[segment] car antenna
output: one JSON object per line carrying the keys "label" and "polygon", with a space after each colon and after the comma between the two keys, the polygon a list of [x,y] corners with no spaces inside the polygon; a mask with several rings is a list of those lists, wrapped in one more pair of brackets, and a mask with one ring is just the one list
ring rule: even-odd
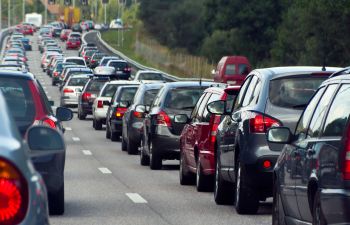
{"label": "car antenna", "polygon": [[200,75],[199,85],[202,86],[202,72]]}
{"label": "car antenna", "polygon": [[324,55],[323,64],[322,71],[326,71],[326,58]]}

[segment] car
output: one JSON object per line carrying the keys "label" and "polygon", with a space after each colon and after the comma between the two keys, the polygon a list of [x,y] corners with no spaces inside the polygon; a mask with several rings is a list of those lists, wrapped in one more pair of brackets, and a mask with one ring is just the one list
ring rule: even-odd
{"label": "car", "polygon": [[197,191],[211,191],[214,185],[215,165],[215,153],[216,133],[222,117],[219,115],[212,114],[207,110],[207,105],[217,100],[224,100],[228,107],[232,107],[240,89],[240,86],[214,85],[207,89],[206,89],[193,110],[190,117],[182,114],[175,115],[175,123],[186,124],[180,136],[180,167],[179,178],[181,185],[186,185],[196,183]]}
{"label": "car", "polygon": [[92,115],[92,106],[94,102],[95,99],[100,92],[105,83],[109,81],[109,77],[92,77],[86,84],[83,89],[78,99],[78,119],[81,120],[85,120],[86,116],[88,115]]}
{"label": "car", "polygon": [[156,81],[165,82],[166,80],[164,78],[163,74],[159,72],[155,71],[139,70],[136,74],[134,78],[134,80],[143,81],[145,80],[150,81]]}
{"label": "car", "polygon": [[115,75],[117,79],[129,80],[131,73],[131,67],[129,66],[127,61],[123,60],[109,60],[106,65],[108,67],[113,67],[115,70]]}
{"label": "car", "polygon": [[121,19],[119,18],[117,19],[113,19],[110,23],[109,28],[114,29],[122,29],[123,27],[123,23]]}
{"label": "car", "polygon": [[94,53],[98,52],[98,50],[96,49],[92,50],[88,50],[83,53],[85,54],[81,56],[84,58],[84,59],[87,65],[91,64],[90,63],[91,58]]}
{"label": "car", "polygon": [[57,27],[55,28],[54,28],[52,33],[53,37],[60,37],[62,30],[62,28]]}
{"label": "car", "polygon": [[73,30],[67,29],[62,29],[60,36],[61,41],[67,41],[69,35],[72,31]]}
{"label": "car", "polygon": [[81,33],[72,31],[68,36],[68,39],[73,38],[79,38],[77,39],[82,40],[82,36]]}
{"label": "car", "polygon": [[[71,119],[73,115],[72,111],[63,107],[58,107],[55,115],[50,106],[54,104],[48,100],[48,99],[43,88],[33,74],[26,72],[4,71],[0,71],[0,88],[5,98],[10,112],[13,116],[20,133],[24,138],[32,125],[44,125],[63,133],[64,131],[61,121],[67,121]],[[50,214],[60,215],[64,213],[64,176],[65,154],[65,148],[60,151],[53,152],[49,158],[48,156],[39,154],[31,157],[36,170],[41,174],[45,182],[48,193],[49,205]],[[50,139],[37,141],[38,142],[43,141],[45,144]]]}
{"label": "car", "polygon": [[82,57],[80,56],[82,56],[83,52],[85,49],[88,50],[98,49],[96,45],[93,43],[85,43],[87,44],[82,44],[79,50],[78,51],[78,56]]}
{"label": "car", "polygon": [[95,99],[92,106],[93,124],[93,128],[96,130],[100,130],[102,129],[102,125],[107,123],[106,122],[107,113],[109,110],[109,106],[114,95],[119,86],[124,86],[131,85],[134,87],[138,87],[135,85],[139,85],[139,83],[138,82],[128,81],[121,81],[117,80],[117,81],[113,80],[105,83],[98,95]]}
{"label": "car", "polygon": [[88,65],[91,69],[93,69],[97,67],[101,59],[105,56],[107,55],[104,53],[99,52],[95,52],[91,57],[91,59]]}
{"label": "car", "polygon": [[66,43],[66,50],[72,49],[76,49],[80,48],[81,43],[81,39],[79,38],[73,37],[69,37]]}
{"label": "car", "polygon": [[63,76],[61,83],[61,85],[65,85],[65,84],[69,78],[70,76],[80,74],[90,74],[92,76],[93,74],[91,70],[91,69],[84,67],[74,67],[72,68],[67,68],[64,73]]}
{"label": "car", "polygon": [[255,214],[259,208],[259,202],[272,196],[273,180],[273,168],[279,155],[279,151],[283,146],[267,144],[266,135],[267,129],[276,126],[284,126],[294,129],[302,111],[320,84],[330,76],[330,74],[340,69],[332,67],[323,68],[319,67],[275,67],[254,70],[246,77],[232,110],[225,108],[225,100],[214,101],[207,106],[210,113],[225,115],[217,129],[216,140],[216,166],[214,192],[214,199],[217,204],[232,204],[234,199],[235,209],[240,214]]}
{"label": "car", "polygon": [[[143,125],[144,113],[138,112],[139,105],[147,107],[151,107],[150,106],[161,88],[163,87],[163,83],[155,83],[149,84],[145,83],[141,83],[130,106],[126,110],[122,119],[122,141],[122,150],[126,150],[130,154],[134,154],[138,153],[138,149],[141,145]],[[148,165],[149,160],[141,150],[140,155],[140,161],[141,165]],[[111,138],[111,133],[109,122],[106,129],[106,138]],[[113,114],[109,113],[109,117]]]}
{"label": "car", "polygon": [[93,71],[96,76],[106,76],[104,77],[108,76],[110,80],[111,79],[116,77],[115,74],[115,68],[113,67],[103,66],[100,66],[96,67]]}
{"label": "car", "polygon": [[245,78],[249,73],[251,70],[251,66],[248,59],[244,56],[223,56],[219,62],[215,71],[213,71],[214,79],[215,82],[219,82],[226,83],[233,85],[241,85]]}
{"label": "car", "polygon": [[52,76],[53,68],[56,64],[58,62],[62,62],[63,60],[63,55],[59,55],[51,57],[49,63],[48,63],[46,71],[47,75],[51,77]]}
{"label": "car", "polygon": [[53,52],[49,51],[47,52],[44,53],[46,54],[43,54],[41,61],[41,65],[43,69],[43,72],[45,72],[52,57],[60,57],[60,59],[63,55],[61,53],[54,51]]}
{"label": "car", "polygon": [[75,57],[71,56],[73,57],[65,57],[63,62],[65,63],[68,62],[74,63],[78,65],[81,65],[86,67],[86,63],[84,59],[81,57]]}
{"label": "car", "polygon": [[82,33],[83,31],[82,26],[81,28],[80,24],[76,23],[77,24],[73,24],[71,28],[73,32],[77,32]]}
{"label": "car", "polygon": [[73,63],[63,63],[63,61],[57,61],[57,62],[54,67],[53,65],[52,72],[52,86],[54,86],[59,83],[61,82],[61,76],[60,78],[61,73],[66,66],[68,66],[77,65]]}
{"label": "car", "polygon": [[266,136],[270,144],[283,144],[284,146],[274,169],[273,208],[273,224],[293,224],[297,222],[305,224],[350,224],[347,204],[350,202],[348,185],[350,177],[349,142],[350,133],[349,120],[350,111],[349,104],[350,95],[349,88],[349,67],[335,73],[327,80],[322,83],[303,112],[296,127],[295,131],[285,127],[271,127]]}
{"label": "car", "polygon": [[62,88],[60,101],[60,105],[64,107],[77,107],[78,105],[78,98],[83,88],[90,78],[90,74],[76,74],[78,75],[74,75],[70,76],[65,84]]}
{"label": "car", "polygon": [[30,41],[29,38],[22,38],[20,39],[22,43],[25,50],[28,51],[32,51],[32,46]]}
{"label": "car", "polygon": [[143,126],[142,147],[146,157],[150,157],[150,168],[153,170],[158,170],[162,168],[162,160],[168,160],[179,159],[180,154],[180,144],[179,139],[184,125],[175,123],[174,119],[174,115],[181,113],[189,116],[192,110],[205,89],[212,85],[212,82],[179,82],[165,83],[163,88],[159,92],[154,101],[149,111],[144,107],[140,107],[139,112],[142,113],[147,113],[144,120]]}
{"label": "car", "polygon": [[100,62],[98,66],[106,66],[109,60],[117,60],[121,59],[117,56],[107,56],[103,57],[100,61]]}
{"label": "car", "polygon": [[[0,122],[1,126],[0,137],[1,140],[0,145],[0,179],[1,213],[7,216],[0,216],[0,224],[25,224],[36,225],[38,224],[49,225],[49,217],[47,195],[47,191],[42,176],[36,171],[28,153],[36,151],[39,146],[42,148],[41,153],[50,156],[50,151],[45,150],[47,142],[40,143],[35,147],[27,144],[37,140],[43,138],[40,134],[37,129],[42,129],[42,131],[53,131],[47,127],[35,128],[28,131],[28,137],[25,142],[22,138],[17,129],[16,123],[10,113],[5,100],[0,90]],[[59,136],[59,141],[63,142],[63,139]],[[50,140],[54,137],[50,135]],[[56,142],[52,142],[52,146]]]}

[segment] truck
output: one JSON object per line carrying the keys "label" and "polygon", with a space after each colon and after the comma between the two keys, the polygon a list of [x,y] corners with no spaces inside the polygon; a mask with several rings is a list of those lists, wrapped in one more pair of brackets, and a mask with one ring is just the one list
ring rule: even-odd
{"label": "truck", "polygon": [[67,7],[65,7],[64,12],[64,21],[70,28],[73,24],[81,22],[80,21],[81,15],[80,10],[79,8]]}
{"label": "truck", "polygon": [[37,13],[29,13],[31,14],[26,14],[25,17],[25,22],[28,23],[34,24],[36,27],[40,27],[42,24],[42,15]]}

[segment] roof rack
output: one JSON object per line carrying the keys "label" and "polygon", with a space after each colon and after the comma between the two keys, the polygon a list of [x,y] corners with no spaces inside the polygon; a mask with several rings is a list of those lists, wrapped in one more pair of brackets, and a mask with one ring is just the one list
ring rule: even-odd
{"label": "roof rack", "polygon": [[211,84],[210,87],[216,87],[225,88],[229,86],[228,84],[224,83],[213,83],[215,84]]}
{"label": "roof rack", "polygon": [[345,68],[333,73],[334,74],[331,74],[329,78],[335,77],[341,75],[349,74],[350,72],[350,67],[347,67]]}

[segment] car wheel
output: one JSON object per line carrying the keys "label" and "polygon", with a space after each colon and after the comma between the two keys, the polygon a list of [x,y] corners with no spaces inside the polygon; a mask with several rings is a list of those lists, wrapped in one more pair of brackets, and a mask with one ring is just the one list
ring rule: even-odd
{"label": "car wheel", "polygon": [[324,215],[322,211],[320,199],[320,192],[318,191],[315,196],[314,198],[313,209],[313,220],[312,224],[315,225],[326,225],[327,223],[325,219]]}
{"label": "car wheel", "polygon": [[179,176],[180,184],[183,185],[192,185],[196,182],[194,174],[188,171],[187,165],[186,167],[184,160],[184,155],[181,150],[180,155],[180,160],[179,165],[180,163]]}
{"label": "car wheel", "polygon": [[64,212],[64,185],[62,185],[62,186],[58,192],[53,194],[51,193],[48,194],[49,204],[49,211],[50,215],[62,215]]}
{"label": "car wheel", "polygon": [[215,173],[214,192],[214,199],[217,205],[232,205],[234,201],[234,192],[232,191],[234,187],[234,184],[230,182],[224,180],[221,175],[221,165],[219,159],[217,156],[216,161]]}
{"label": "car wheel", "polygon": [[203,172],[200,160],[200,158],[198,158],[196,173],[196,188],[198,192],[202,192],[211,191],[213,186],[213,183],[212,176],[206,175]]}
{"label": "car wheel", "polygon": [[144,146],[143,141],[141,141],[141,145],[140,156],[140,165],[145,166],[149,165],[150,164],[150,160],[149,156],[144,153]]}
{"label": "car wheel", "polygon": [[153,145],[152,141],[151,141],[149,146],[150,150],[150,168],[153,170],[160,170],[162,167],[162,160],[161,156],[157,152],[154,146]]}
{"label": "car wheel", "polygon": [[109,123],[107,121],[106,123],[106,139],[110,139],[111,137],[111,132],[109,127]]}
{"label": "car wheel", "polygon": [[127,144],[127,151],[129,155],[134,155],[138,153],[138,146],[134,143],[136,142],[133,142],[129,137]]}
{"label": "car wheel", "polygon": [[102,121],[94,119],[95,124],[94,128],[96,129],[94,130],[102,130]]}
{"label": "car wheel", "polygon": [[280,191],[278,183],[275,181],[273,189],[273,204],[272,221],[272,225],[285,225],[284,216],[285,218],[284,210],[282,206],[282,200],[280,195]]}
{"label": "car wheel", "polygon": [[86,114],[83,114],[79,109],[78,111],[78,119],[81,120],[85,120],[86,118]]}
{"label": "car wheel", "polygon": [[52,82],[52,86],[55,86],[56,84],[53,80]]}
{"label": "car wheel", "polygon": [[120,134],[116,132],[111,131],[111,141],[115,142],[120,140]]}
{"label": "car wheel", "polygon": [[239,162],[238,161],[238,166],[236,172],[236,178],[235,199],[235,207],[238,214],[256,214],[258,210],[259,206],[259,197],[257,192],[258,191],[253,188],[247,185],[247,182],[248,176],[246,173],[244,166]]}

